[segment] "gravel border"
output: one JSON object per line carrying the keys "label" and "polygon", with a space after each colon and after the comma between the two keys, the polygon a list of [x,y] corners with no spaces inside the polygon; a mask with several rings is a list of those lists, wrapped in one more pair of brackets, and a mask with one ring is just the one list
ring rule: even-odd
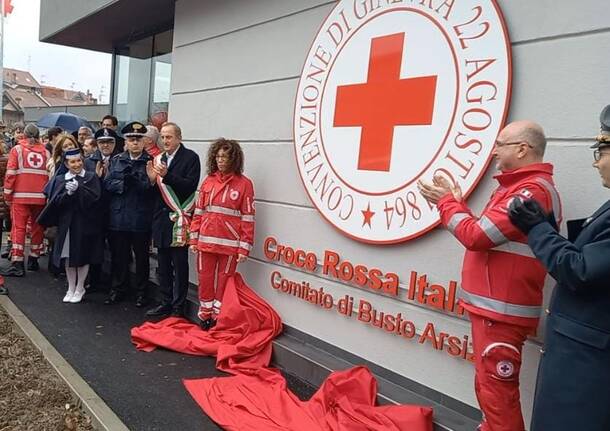
{"label": "gravel border", "polygon": [[73,368],[59,353],[32,323],[17,307],[8,296],[0,296],[0,304],[15,323],[19,331],[35,345],[40,351],[53,368],[65,382],[74,396],[81,400],[82,408],[91,418],[93,427],[101,431],[129,431],[129,429],[120,419],[79,375]]}

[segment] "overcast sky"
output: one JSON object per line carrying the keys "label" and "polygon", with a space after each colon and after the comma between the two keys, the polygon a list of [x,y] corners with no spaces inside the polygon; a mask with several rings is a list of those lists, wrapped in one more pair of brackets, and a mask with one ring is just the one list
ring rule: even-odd
{"label": "overcast sky", "polygon": [[108,103],[110,91],[111,61],[111,55],[92,51],[39,42],[40,0],[13,0],[14,10],[4,21],[4,67],[13,68],[28,71],[42,84],[76,90],[85,92],[88,88],[97,98],[102,90],[105,96],[98,103]]}

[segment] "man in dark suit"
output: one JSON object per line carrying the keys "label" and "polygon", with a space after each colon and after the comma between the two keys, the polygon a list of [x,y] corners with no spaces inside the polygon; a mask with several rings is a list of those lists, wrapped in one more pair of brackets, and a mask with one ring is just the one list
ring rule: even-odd
{"label": "man in dark suit", "polygon": [[195,152],[186,148],[181,142],[181,129],[174,123],[165,123],[160,131],[164,152],[147,164],[147,173],[151,183],[156,184],[155,191],[157,195],[153,215],[153,241],[158,250],[160,289],[163,296],[161,305],[147,311],[147,316],[165,316],[170,315],[180,317],[184,315],[184,308],[188,287],[188,241],[189,223],[201,169],[199,158]]}
{"label": "man in dark suit", "polygon": [[[548,220],[546,214],[533,200],[523,202],[513,201],[509,208],[509,215],[513,223],[528,235],[528,243],[533,252],[557,282],[547,314],[545,338],[538,375],[531,428],[532,431],[571,431],[575,430],[602,431],[610,430],[610,347],[610,201],[605,202],[590,218],[568,222],[568,239],[563,238]],[[601,131],[596,140],[593,165],[599,172],[604,187],[610,188],[610,104],[601,113]]]}

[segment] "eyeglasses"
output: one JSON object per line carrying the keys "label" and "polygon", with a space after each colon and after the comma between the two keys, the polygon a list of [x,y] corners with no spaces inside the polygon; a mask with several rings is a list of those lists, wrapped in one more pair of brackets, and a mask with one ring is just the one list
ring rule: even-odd
{"label": "eyeglasses", "polygon": [[495,146],[500,148],[501,147],[510,146],[515,145],[526,144],[528,147],[533,148],[533,146],[527,142],[525,141],[505,142],[501,142],[496,140],[495,142]]}
{"label": "eyeglasses", "polygon": [[111,145],[115,144],[115,141],[111,140],[98,140],[98,144],[101,145]]}
{"label": "eyeglasses", "polygon": [[228,160],[230,159],[229,156],[225,155],[216,155],[215,158],[217,160]]}
{"label": "eyeglasses", "polygon": [[610,154],[610,153],[606,152],[607,153],[602,152],[601,149],[595,149],[593,153],[594,160],[597,162],[601,160],[602,155],[606,154]]}

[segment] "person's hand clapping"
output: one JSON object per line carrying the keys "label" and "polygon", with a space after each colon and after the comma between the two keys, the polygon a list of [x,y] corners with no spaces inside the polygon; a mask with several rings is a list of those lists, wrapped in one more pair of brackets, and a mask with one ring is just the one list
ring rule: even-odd
{"label": "person's hand clapping", "polygon": [[70,195],[74,194],[76,190],[77,190],[79,185],[77,181],[74,179],[73,179],[65,183],[65,189],[67,190],[67,194]]}
{"label": "person's hand clapping", "polygon": [[417,183],[418,188],[420,193],[426,200],[432,204],[436,204],[442,197],[450,193],[454,194],[454,196],[458,195],[461,200],[461,191],[459,187],[453,188],[447,179],[437,174],[433,179],[433,183],[426,183],[420,180]]}
{"label": "person's hand clapping", "polygon": [[238,254],[237,261],[237,263],[241,263],[247,260],[247,256],[242,254]]}
{"label": "person's hand clapping", "polygon": [[157,172],[154,167],[154,162],[152,161],[148,161],[146,165],[146,172],[149,179],[151,183],[155,183],[156,181],[157,176]]}
{"label": "person's hand clapping", "polygon": [[153,166],[154,169],[156,174],[157,175],[163,178],[167,173],[168,169],[166,164],[162,162],[163,163],[157,164],[156,162]]}

